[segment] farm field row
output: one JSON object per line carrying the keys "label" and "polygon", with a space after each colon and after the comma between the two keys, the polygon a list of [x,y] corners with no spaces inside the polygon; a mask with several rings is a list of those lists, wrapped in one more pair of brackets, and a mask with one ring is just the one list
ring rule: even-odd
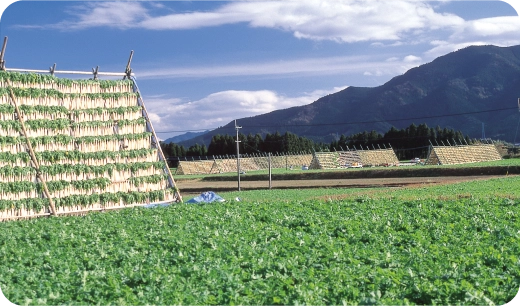
{"label": "farm field row", "polygon": [[[79,216],[69,216],[0,223],[0,256],[5,261],[0,267],[0,287],[9,300],[17,304],[141,304],[436,304],[487,305],[508,303],[517,293],[520,283],[520,240],[520,178],[515,176],[483,181],[419,188],[387,189],[322,189],[281,191],[271,190],[221,194],[228,202],[204,205],[179,204],[151,209],[137,208]],[[241,202],[232,201],[235,196],[241,196]]]}
{"label": "farm field row", "polygon": [[[486,169],[499,169],[503,172],[499,174],[506,174],[508,170],[515,171],[520,165],[520,158],[513,158],[487,162],[451,165],[420,165],[397,167],[377,167],[363,168],[307,170],[295,169],[291,170],[281,169],[272,169],[273,176],[283,177],[287,179],[297,179],[307,176],[322,176],[322,174],[330,173],[332,175],[342,175],[355,177],[370,176],[374,176],[374,174],[383,172],[391,176],[398,176],[413,175],[418,172],[430,173],[456,171],[462,173],[465,171],[471,172],[473,168]],[[179,181],[195,179],[216,180],[232,180],[237,177],[237,172],[228,172],[230,173],[212,174],[184,175],[175,175],[175,179]],[[260,170],[256,171],[249,171],[241,177],[245,180],[250,179],[254,180],[262,177],[262,179],[268,175],[268,170]],[[171,168],[172,173],[175,173],[176,168]]]}

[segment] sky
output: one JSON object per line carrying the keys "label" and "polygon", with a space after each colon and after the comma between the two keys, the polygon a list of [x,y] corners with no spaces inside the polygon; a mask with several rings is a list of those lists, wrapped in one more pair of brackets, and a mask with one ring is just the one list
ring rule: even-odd
{"label": "sky", "polygon": [[[134,50],[131,66],[151,120],[159,138],[164,139],[190,131],[201,131],[225,125],[232,120],[267,113],[272,111],[311,103],[324,96],[351,86],[373,87],[381,85],[411,68],[430,62],[438,57],[470,45],[485,45],[510,46],[520,44],[520,0],[493,1],[348,0],[218,1],[18,1],[10,4],[4,0],[1,7],[0,34],[8,39],[4,60],[7,68],[48,69],[56,62],[56,69],[90,71],[97,66],[103,72],[124,72],[131,50]],[[74,77],[70,75],[57,75],[61,77]]]}

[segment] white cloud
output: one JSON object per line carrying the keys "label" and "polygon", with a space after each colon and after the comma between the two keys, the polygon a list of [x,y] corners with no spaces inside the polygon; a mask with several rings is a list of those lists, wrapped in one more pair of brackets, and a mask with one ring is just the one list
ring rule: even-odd
{"label": "white cloud", "polygon": [[[296,97],[288,97],[269,90],[251,91],[242,91],[232,90],[213,93],[197,101],[185,101],[175,98],[160,98],[144,97],[149,115],[155,130],[160,132],[167,131],[180,131],[212,129],[226,124],[235,119],[254,116],[281,109],[309,104],[323,96],[345,89],[347,87],[336,87],[328,90],[322,89],[304,93]],[[172,132],[170,133],[159,133],[162,140],[183,132]]]}
{"label": "white cloud", "polygon": [[385,60],[388,62],[394,62],[399,60],[398,57],[393,56],[395,57],[391,57]]}
{"label": "white cloud", "polygon": [[122,29],[134,28],[137,22],[149,18],[148,11],[141,3],[135,2],[107,2],[98,1],[77,5],[73,5],[66,11],[75,18],[72,20],[65,20],[55,24],[47,25],[18,25],[19,28],[52,28],[65,31],[78,30],[96,27],[108,27]]}
{"label": "white cloud", "polygon": [[154,113],[148,113],[148,116],[151,121],[157,124],[160,124],[161,122],[161,117]]}
{"label": "white cloud", "polygon": [[466,22],[462,27],[458,28],[449,39],[456,40],[470,39],[478,37],[484,38],[495,37],[499,37],[502,39],[507,38],[519,40],[520,18],[516,16],[504,16],[502,17],[485,18]]}
{"label": "white cloud", "polygon": [[277,76],[288,77],[294,76],[299,77],[303,76],[338,75],[352,74],[378,70],[378,75],[393,75],[402,73],[408,69],[420,64],[421,57],[411,55],[406,57],[401,61],[395,57],[387,58],[384,54],[376,56],[348,56],[313,58],[306,58],[286,60],[280,60],[268,62],[249,62],[241,64],[239,63],[227,65],[213,66],[173,67],[153,69],[139,69],[138,79],[153,79],[186,78],[190,77],[195,78],[227,77],[240,76],[268,76],[273,77]]}
{"label": "white cloud", "polygon": [[473,45],[485,45],[488,43],[481,41],[477,41],[457,43],[453,43],[446,41],[432,41],[431,44],[433,47],[425,53],[426,57],[433,59],[438,57],[463,48]]}
{"label": "white cloud", "polygon": [[[212,27],[229,24],[243,23],[253,27],[271,28],[292,33],[297,38],[320,41],[325,40],[347,43],[369,41],[372,47],[386,48],[407,45],[427,44],[438,41],[442,42],[424,53],[424,60],[432,60],[436,57],[470,44],[492,44],[503,46],[519,44],[520,18],[515,16],[487,18],[467,21],[456,15],[436,12],[436,1],[416,0],[320,0],[286,0],[282,1],[241,1],[227,2],[210,11],[197,11],[173,12],[164,5],[153,2],[94,2],[72,6],[68,13],[74,18],[50,25],[25,25],[19,27],[49,27],[64,30],[77,30],[95,27],[108,27],[121,29],[176,30]],[[253,69],[252,75],[272,75],[274,71],[280,69],[283,73],[305,73],[305,67],[289,67],[297,61],[275,63],[277,65],[262,64],[258,67],[241,65],[220,67],[182,69],[178,72],[184,76],[221,75],[223,70],[230,75],[243,75],[245,70]],[[346,69],[344,64],[334,67],[326,63],[322,73],[326,73]],[[173,76],[173,72],[167,69],[152,71],[156,75]],[[518,1],[505,0],[518,9]],[[387,68],[382,67],[379,74],[386,74]],[[366,67],[363,71],[376,71],[372,67]],[[316,65],[311,64],[313,73],[317,72]]]}
{"label": "white cloud", "polygon": [[[152,30],[167,30],[190,29],[240,23],[246,23],[253,27],[273,28],[293,33],[294,37],[316,40],[331,40],[341,42],[380,41],[397,41],[411,33],[424,30],[456,27],[464,23],[463,19],[452,14],[438,13],[425,1],[395,0],[346,0],[342,1],[330,0],[287,0],[283,1],[238,1],[225,4],[212,11],[200,11],[164,14],[164,10],[157,10],[157,6],[144,2],[96,2],[74,6],[69,12],[76,18],[48,26],[65,30],[83,29],[102,26],[122,29],[141,28]],[[160,11],[163,15],[151,14]]]}
{"label": "white cloud", "polygon": [[409,55],[405,57],[404,56],[403,62],[408,63],[414,63],[421,62],[422,59],[419,57],[413,55]]}
{"label": "white cloud", "polygon": [[385,74],[384,72],[378,69],[377,69],[373,71],[366,71],[362,74],[365,76],[377,76],[377,77],[381,76]]}
{"label": "white cloud", "polygon": [[432,48],[425,53],[426,57],[433,59],[439,56],[473,45],[486,45],[509,46],[520,44],[520,17],[510,16],[486,18],[466,22],[463,26],[457,29],[451,36],[444,40],[435,40],[431,42]]}
{"label": "white cloud", "polygon": [[157,30],[190,29],[243,22],[255,27],[275,28],[293,33],[294,37],[316,40],[332,40],[342,42],[352,42],[378,40],[399,40],[409,31],[426,28],[434,29],[457,26],[463,23],[463,18],[450,14],[440,14],[435,12],[430,5],[423,1],[406,1],[396,0],[392,1],[374,0],[370,1],[354,0],[343,1],[287,0],[285,1],[269,1],[235,2],[224,5],[213,11],[180,13],[148,18],[140,22],[138,26],[143,28]]}

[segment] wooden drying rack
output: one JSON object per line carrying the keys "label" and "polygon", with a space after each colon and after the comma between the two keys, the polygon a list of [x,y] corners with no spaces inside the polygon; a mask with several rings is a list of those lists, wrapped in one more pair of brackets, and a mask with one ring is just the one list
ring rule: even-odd
{"label": "wooden drying rack", "polygon": [[[56,63],[47,70],[24,69],[10,68],[6,68],[4,58],[8,39],[7,35],[4,39],[0,55],[0,70],[5,71],[32,73],[49,73],[54,76],[56,74],[66,74],[93,75],[93,79],[97,80],[99,76],[117,76],[132,80],[134,92],[138,92],[138,104],[142,109],[142,115],[146,120],[147,128],[152,134],[152,146],[158,149],[159,159],[165,162],[165,166],[164,170],[168,177],[170,187],[176,189],[174,199],[182,203],[182,198],[176,187],[172,174],[168,166],[167,161],[161,148],[158,138],[150,120],[140,92],[136,82],[130,65],[132,60],[134,51],[132,49],[124,72],[120,73],[114,72],[99,72],[99,66],[92,68],[92,72],[84,71],[64,71],[56,70]],[[39,164],[31,144],[27,135],[22,115],[19,109],[14,95],[10,86],[10,97],[15,108],[16,114],[22,128],[22,132],[26,140],[27,149],[29,152],[33,166],[36,169],[37,177],[41,182],[44,188],[45,195],[49,200],[51,215],[57,215],[54,203],[48,190],[46,182],[40,174]]]}

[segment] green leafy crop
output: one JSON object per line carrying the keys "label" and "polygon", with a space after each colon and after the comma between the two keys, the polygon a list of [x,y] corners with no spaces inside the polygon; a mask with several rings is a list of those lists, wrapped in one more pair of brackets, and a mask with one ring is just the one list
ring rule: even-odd
{"label": "green leafy crop", "polygon": [[41,74],[0,71],[0,81],[4,82],[6,80],[13,82],[19,82],[25,84],[32,84],[53,83],[69,87],[73,85],[95,84],[99,84],[100,88],[107,88],[115,86],[123,85],[132,86],[132,81],[128,79],[124,80],[74,80],[62,78],[58,78],[54,76]]}
{"label": "green leafy crop", "polygon": [[[201,205],[177,205],[153,209],[139,208],[69,217],[38,219],[0,224],[0,255],[4,262],[0,267],[0,285],[5,296],[15,304],[192,304],[216,305],[231,304],[312,304],[327,305],[350,304],[430,304],[487,305],[508,303],[517,293],[520,284],[519,201],[507,199],[415,200],[409,201],[361,199],[338,201],[315,200],[282,202],[273,201],[265,202],[248,201]],[[117,195],[98,195],[105,201],[115,200]],[[125,196],[129,199],[142,195],[135,194]]]}

